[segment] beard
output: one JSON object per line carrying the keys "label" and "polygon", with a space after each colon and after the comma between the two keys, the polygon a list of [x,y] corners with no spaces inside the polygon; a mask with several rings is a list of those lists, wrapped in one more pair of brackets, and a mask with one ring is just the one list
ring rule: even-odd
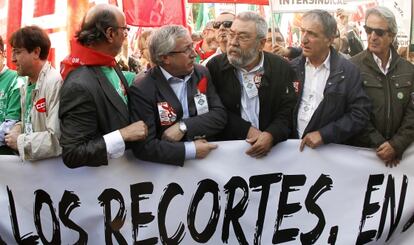
{"label": "beard", "polygon": [[[259,52],[258,50],[258,46],[260,45],[258,45],[248,50],[243,50],[237,47],[228,47],[227,52],[228,59],[230,64],[237,68],[241,68],[245,67],[250,64],[257,58]],[[235,56],[234,54],[231,54],[231,52],[235,52],[239,55]]]}

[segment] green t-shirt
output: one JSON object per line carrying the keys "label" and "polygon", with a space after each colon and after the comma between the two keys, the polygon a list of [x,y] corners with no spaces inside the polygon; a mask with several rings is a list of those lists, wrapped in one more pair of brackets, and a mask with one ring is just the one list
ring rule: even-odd
{"label": "green t-shirt", "polygon": [[7,119],[16,120],[20,120],[21,111],[20,100],[20,93],[19,88],[22,84],[24,82],[21,77],[18,77],[17,72],[12,70],[8,69],[0,74],[0,123],[4,122]]}
{"label": "green t-shirt", "polygon": [[[125,89],[128,89],[123,87],[122,82],[118,76],[116,72],[112,67],[102,66],[101,69],[105,76],[107,77],[111,84],[122,99],[126,105],[128,102],[128,100]],[[127,81],[129,87],[132,84],[135,78],[136,74],[132,72],[124,71],[123,70],[123,74]]]}

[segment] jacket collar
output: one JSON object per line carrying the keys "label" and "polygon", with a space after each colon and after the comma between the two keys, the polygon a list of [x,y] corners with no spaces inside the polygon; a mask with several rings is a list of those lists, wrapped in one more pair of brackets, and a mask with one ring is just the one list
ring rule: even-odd
{"label": "jacket collar", "polygon": [[[363,59],[362,57],[363,63],[367,64],[367,65],[378,73],[383,74],[382,72],[375,61],[373,57],[373,54],[367,49],[366,49],[363,54]],[[389,69],[388,68],[388,72],[392,71],[396,66],[399,62],[399,56],[395,49],[394,49],[391,45],[390,50],[392,57]]]}
{"label": "jacket collar", "polygon": [[[330,74],[328,79],[340,72],[342,71],[341,68],[341,63],[340,54],[332,47],[330,47]],[[300,74],[297,75],[301,75],[300,80],[304,80],[304,75],[306,59],[307,58],[302,55],[301,55],[292,62],[292,65]]]}

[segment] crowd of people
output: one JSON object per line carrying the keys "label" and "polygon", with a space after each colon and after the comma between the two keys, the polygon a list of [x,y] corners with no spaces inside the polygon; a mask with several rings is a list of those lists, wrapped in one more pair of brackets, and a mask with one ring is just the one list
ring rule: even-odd
{"label": "crowd of people", "polygon": [[404,152],[414,140],[414,65],[399,56],[393,44],[397,33],[396,17],[385,6],[367,9],[364,28],[369,42],[365,51],[357,32],[348,24],[343,12],[337,11],[338,23],[333,15],[323,10],[312,10],[303,14],[301,26],[301,47],[287,47],[281,30],[269,28],[264,18],[253,12],[233,13],[223,12],[207,25],[202,33],[202,40],[195,43],[185,26],[168,25],[143,33],[139,42],[141,70],[136,72],[122,71],[116,60],[129,31],[123,12],[114,5],[100,4],[91,8],[84,17],[79,30],[71,42],[70,54],[62,61],[60,74],[47,60],[51,44],[47,32],[36,26],[26,26],[14,32],[8,41],[12,49],[12,61],[16,67],[16,72],[4,65],[5,54],[3,39],[0,43],[0,154],[18,154],[22,159],[32,161],[61,155],[65,164],[70,168],[106,165],[109,159],[121,157],[127,149],[131,149],[136,157],[143,160],[182,166],[187,159],[204,158],[218,146],[212,142],[222,140],[245,140],[251,145],[245,153],[254,158],[264,158],[277,143],[290,139],[301,139],[300,152],[306,147],[314,148],[331,143],[344,144],[375,149],[378,157],[388,166],[396,166],[403,157]]}

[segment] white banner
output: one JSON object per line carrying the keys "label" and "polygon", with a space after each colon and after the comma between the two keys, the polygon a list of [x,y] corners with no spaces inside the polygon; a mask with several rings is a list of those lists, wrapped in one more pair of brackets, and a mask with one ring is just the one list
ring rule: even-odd
{"label": "white banner", "polygon": [[322,9],[331,12],[335,12],[339,8],[345,9],[347,8],[346,4],[346,0],[269,0],[272,7],[272,12],[276,13],[291,12],[305,12],[309,10],[318,9]]}
{"label": "white banner", "polygon": [[203,160],[186,161],[185,166],[181,167],[138,161],[129,154],[123,158],[111,161],[108,166],[68,169],[59,158],[33,162],[23,162],[12,156],[0,156],[0,239],[7,244],[17,244],[36,240],[41,244],[132,244],[138,240],[143,244],[239,244],[388,244],[414,244],[413,224],[414,220],[414,147],[409,148],[402,161],[396,168],[386,168],[373,151],[338,145],[327,145],[314,150],[308,148],[299,153],[299,140],[290,140],[275,146],[267,157],[257,160],[244,154],[249,145],[243,141],[219,142],[219,147]]}
{"label": "white banner", "polygon": [[390,9],[394,14],[395,15],[398,28],[397,38],[399,45],[399,47],[408,47],[410,43],[410,38],[412,7],[412,1],[402,0],[395,0],[391,1],[387,0],[389,1],[383,1],[382,7],[383,6],[384,6]]}

